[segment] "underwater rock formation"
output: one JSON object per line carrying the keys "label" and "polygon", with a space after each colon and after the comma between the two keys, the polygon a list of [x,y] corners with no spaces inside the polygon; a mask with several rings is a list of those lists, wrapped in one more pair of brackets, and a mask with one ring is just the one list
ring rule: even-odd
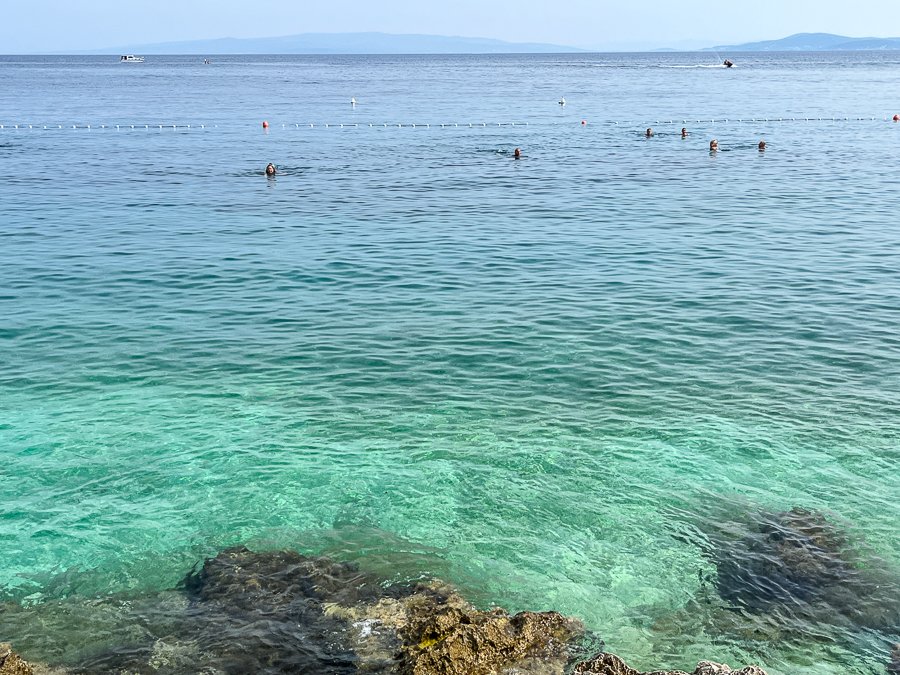
{"label": "underwater rock formation", "polygon": [[[588,661],[578,664],[574,671],[574,675],[689,675],[681,671],[674,670],[664,671],[654,671],[650,673],[642,673],[630,667],[620,658],[612,654],[605,653],[599,655]],[[725,665],[704,661],[699,663],[692,675],[766,675],[765,671],[756,666],[748,666],[736,671]]]}
{"label": "underwater rock formation", "polygon": [[892,645],[891,656],[891,660],[887,667],[888,675],[900,675],[900,643]]}
{"label": "underwater rock formation", "polygon": [[900,578],[889,573],[875,558],[863,559],[840,528],[815,511],[794,508],[784,512],[762,512],[750,515],[745,523],[729,523],[728,529],[711,537],[709,553],[717,569],[717,588],[722,599],[732,605],[756,614],[779,613],[783,618],[894,631],[900,626]]}

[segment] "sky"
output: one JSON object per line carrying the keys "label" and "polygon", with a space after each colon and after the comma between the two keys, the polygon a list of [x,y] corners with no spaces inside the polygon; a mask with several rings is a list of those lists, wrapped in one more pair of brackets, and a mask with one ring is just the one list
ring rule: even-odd
{"label": "sky", "polygon": [[227,37],[263,37],[306,33],[365,32],[412,33],[494,38],[514,42],[541,42],[600,50],[637,50],[667,47],[690,48],[780,38],[798,32],[827,32],[850,36],[900,37],[900,3],[895,0],[692,0],[456,0],[440,2],[424,0],[341,0],[337,3],[318,0],[129,0],[4,0],[0,18],[0,54],[39,53],[95,49],[160,42]]}

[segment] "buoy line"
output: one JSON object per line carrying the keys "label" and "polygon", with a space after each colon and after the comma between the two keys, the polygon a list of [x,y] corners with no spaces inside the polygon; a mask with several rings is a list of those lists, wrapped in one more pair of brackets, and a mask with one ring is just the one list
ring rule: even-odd
{"label": "buoy line", "polygon": [[[630,120],[601,120],[594,122],[581,118],[564,121],[436,122],[299,122],[271,124],[267,121],[262,123],[262,131],[267,134],[276,130],[329,129],[462,129],[575,127],[600,126],[610,126],[640,129],[650,124],[661,125],[689,125],[806,123],[900,122],[900,114],[880,116],[774,116],[727,118],[688,117],[639,121]],[[230,130],[246,129],[244,125],[156,123],[48,124],[0,123],[0,131],[43,130],[159,131]]]}

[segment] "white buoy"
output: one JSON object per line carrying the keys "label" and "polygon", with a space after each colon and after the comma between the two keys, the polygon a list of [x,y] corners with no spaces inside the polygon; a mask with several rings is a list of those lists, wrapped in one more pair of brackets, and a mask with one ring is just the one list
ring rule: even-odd
{"label": "white buoy", "polygon": [[355,107],[357,104],[355,97],[352,97],[350,102],[352,107]]}
{"label": "white buoy", "polygon": [[558,103],[560,106],[564,106],[566,105],[566,101],[564,97],[561,97],[561,98]]}

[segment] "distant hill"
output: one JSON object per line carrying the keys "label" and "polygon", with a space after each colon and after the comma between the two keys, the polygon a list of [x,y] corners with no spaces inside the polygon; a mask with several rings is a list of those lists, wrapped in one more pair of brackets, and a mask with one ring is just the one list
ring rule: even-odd
{"label": "distant hill", "polygon": [[80,52],[95,54],[200,54],[204,55],[227,54],[394,54],[489,53],[556,53],[585,51],[573,47],[539,43],[511,43],[493,39],[409,34],[367,33],[311,33],[278,37],[241,39],[237,38],[228,38],[121,46]]}
{"label": "distant hill", "polygon": [[777,40],[754,42],[735,45],[724,45],[708,48],[701,51],[734,52],[791,51],[847,51],[870,50],[895,50],[900,49],[900,38],[855,38],[825,33],[800,33]]}

